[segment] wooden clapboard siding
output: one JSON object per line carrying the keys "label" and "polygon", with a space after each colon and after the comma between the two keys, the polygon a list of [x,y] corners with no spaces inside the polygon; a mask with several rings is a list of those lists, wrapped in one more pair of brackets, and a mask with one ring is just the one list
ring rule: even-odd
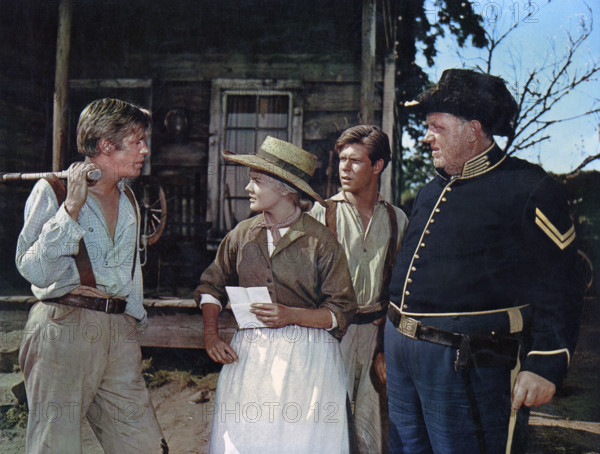
{"label": "wooden clapboard siding", "polygon": [[360,84],[353,82],[344,82],[340,83],[324,82],[307,82],[304,87],[305,99],[305,111],[331,111],[335,112],[358,111],[360,104],[359,100],[360,92]]}
{"label": "wooden clapboard siding", "polygon": [[[305,112],[304,121],[303,142],[308,142],[318,140],[322,140],[328,138],[331,134],[340,133],[347,128],[359,124],[359,111],[337,112]],[[375,111],[375,123],[380,125],[381,111]]]}
{"label": "wooden clapboard siding", "polygon": [[[176,55],[162,56],[155,59],[154,71],[163,78],[153,84],[155,114],[161,122],[169,109],[178,108],[185,110],[189,122],[190,136],[207,146],[208,156],[206,199],[206,221],[226,230],[232,228],[231,222],[225,222],[228,207],[221,201],[224,189],[218,172],[222,142],[222,90],[274,91],[291,92],[294,98],[293,135],[290,140],[309,150],[318,157],[318,169],[312,183],[319,192],[325,194],[332,185],[325,172],[330,160],[329,154],[336,137],[345,129],[359,123],[360,97],[360,71],[356,62],[335,60],[332,56],[298,55],[250,55],[231,54],[206,56]],[[376,89],[374,109],[378,118],[383,105],[381,89]],[[375,77],[377,81],[381,81],[382,68],[378,66]],[[233,199],[234,208],[245,203]],[[164,153],[154,165],[165,162]],[[241,216],[242,210],[233,210]],[[156,134],[164,134],[164,129]]]}
{"label": "wooden clapboard siding", "polygon": [[[306,55],[290,55],[272,54],[245,56],[240,54],[218,55],[206,56],[202,55],[177,54],[153,56],[151,63],[152,71],[164,80],[189,82],[196,81],[208,81],[218,78],[281,79],[299,78],[308,82],[360,82],[360,71],[354,63],[336,61],[328,56]],[[381,68],[376,75],[376,80],[381,80]]]}
{"label": "wooden clapboard siding", "polygon": [[330,135],[342,131],[348,127],[357,124],[358,118],[358,111],[344,112],[310,112],[305,112],[303,138],[305,142],[325,139]]}
{"label": "wooden clapboard siding", "polygon": [[[333,132],[341,131],[346,127],[358,124],[358,112],[360,108],[360,75],[354,63],[331,62],[327,57],[277,55],[255,56],[252,61],[245,57],[238,55],[220,58],[213,56],[207,62],[205,58],[194,59],[189,56],[168,56],[156,60],[160,66],[157,70],[164,79],[154,85],[155,105],[166,111],[172,108],[181,108],[186,110],[190,116],[190,135],[195,134],[201,137],[208,137],[211,118],[219,113],[210,111],[212,90],[211,81],[218,79],[249,79],[247,89],[260,89],[260,78],[270,87],[277,86],[277,80],[292,80],[297,79],[303,81],[300,89],[303,99],[302,107],[304,119],[303,124],[302,139],[307,141],[324,139]],[[373,110],[378,111],[382,109],[382,92],[378,89]],[[379,67],[376,73],[376,80],[381,80],[382,71]]]}
{"label": "wooden clapboard siding", "polygon": [[178,81],[170,79],[155,81],[154,86],[156,103],[161,107],[168,108],[172,105],[192,110],[205,110],[209,109],[210,103],[210,81]]}
{"label": "wooden clapboard siding", "polygon": [[[331,111],[335,112],[360,111],[360,84],[357,82],[311,82],[305,84],[305,111]],[[374,110],[381,110],[383,101],[381,96],[377,96],[374,101]]]}
{"label": "wooden clapboard siding", "polygon": [[156,136],[161,136],[165,134],[164,125],[164,117],[169,110],[178,109],[185,111],[188,121],[188,139],[201,141],[205,147],[207,143],[210,105],[210,92],[211,86],[210,82],[186,82],[166,80],[160,80],[155,83],[154,88],[154,100],[153,100],[155,123],[159,126],[155,132]]}

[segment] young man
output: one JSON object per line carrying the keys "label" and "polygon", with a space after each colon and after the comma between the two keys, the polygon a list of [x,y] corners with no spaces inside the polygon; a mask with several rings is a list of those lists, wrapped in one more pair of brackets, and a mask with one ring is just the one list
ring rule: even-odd
{"label": "young man", "polygon": [[[438,452],[509,453],[518,409],[548,403],[566,372],[575,344],[578,328],[582,288],[576,274],[575,232],[560,185],[537,166],[505,154],[494,141],[493,135],[513,135],[517,105],[501,78],[468,70],[452,69],[444,71],[438,84],[409,105],[426,117],[428,129],[423,141],[430,145],[437,176],[421,189],[414,202],[410,222],[392,279],[388,327],[385,332],[390,426],[390,453]],[[514,442],[512,448],[525,449],[523,441]]]}
{"label": "young man", "polygon": [[[31,284],[32,291],[39,301],[31,308],[20,351],[19,362],[24,375],[29,408],[27,435],[27,453],[45,453],[78,454],[82,452],[81,421],[86,417],[106,453],[164,453],[168,451],[141,373],[141,353],[137,336],[146,324],[146,313],[143,304],[142,277],[137,248],[139,215],[133,192],[120,180],[139,176],[148,149],[146,143],[151,125],[150,112],[120,100],[100,99],[87,106],[81,114],[77,129],[77,147],[86,159],[70,166],[67,189],[58,179],[40,180],[33,189],[25,208],[25,222],[18,240],[16,262],[18,270]],[[103,175],[93,184],[87,182],[87,172],[98,168]]]}
{"label": "young man", "polygon": [[[335,148],[339,156],[339,176],[342,190],[328,201],[328,209],[316,204],[310,214],[333,230],[346,253],[359,308],[358,312],[341,343],[342,353],[346,369],[348,394],[353,405],[357,442],[361,453],[383,452],[382,414],[385,410],[385,398],[381,394],[385,379],[385,363],[383,351],[383,323],[388,306],[389,296],[388,287],[392,269],[408,219],[404,213],[384,200],[378,192],[380,175],[391,160],[391,152],[388,137],[377,126],[359,125],[345,130],[335,144]],[[373,376],[373,367],[380,383]]]}

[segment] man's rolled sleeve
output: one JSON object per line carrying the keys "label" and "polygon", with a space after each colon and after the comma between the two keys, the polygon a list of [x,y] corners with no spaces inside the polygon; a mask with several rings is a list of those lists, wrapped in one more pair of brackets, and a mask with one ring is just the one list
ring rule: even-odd
{"label": "man's rolled sleeve", "polygon": [[323,296],[323,303],[320,305],[329,309],[335,316],[338,326],[330,331],[336,337],[341,338],[345,333],[350,322],[358,309],[356,298],[349,271],[345,254],[340,245],[335,240],[331,244],[327,245],[327,251],[324,251],[319,260],[318,266],[320,270],[321,282],[320,290]]}
{"label": "man's rolled sleeve", "polygon": [[225,287],[228,283],[236,281],[235,264],[235,259],[237,252],[237,245],[232,241],[231,236],[232,232],[229,232],[222,241],[218,249],[215,259],[206,269],[202,274],[200,281],[200,285],[194,290],[194,299],[199,307],[200,307],[203,294],[210,295],[216,300],[221,302],[221,308],[227,296],[226,295]]}

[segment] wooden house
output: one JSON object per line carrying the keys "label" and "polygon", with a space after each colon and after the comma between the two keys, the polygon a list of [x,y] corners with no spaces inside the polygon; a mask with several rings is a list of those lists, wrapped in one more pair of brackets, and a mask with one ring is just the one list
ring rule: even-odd
{"label": "wooden house", "polygon": [[[124,98],[148,108],[154,113],[150,156],[144,169],[144,184],[161,186],[165,193],[167,206],[166,226],[159,241],[148,249],[146,288],[192,286],[226,232],[250,214],[246,197],[247,169],[225,163],[220,155],[223,148],[239,153],[254,153],[268,134],[294,143],[318,157],[318,168],[311,184],[325,197],[337,192],[337,165],[332,145],[345,128],[362,123],[378,124],[393,137],[394,63],[388,23],[394,23],[389,11],[390,1],[360,0],[210,0],[103,1],[73,2],[53,0],[44,3],[28,0],[36,14],[14,7],[22,20],[43,21],[43,31],[32,28],[30,32],[55,60],[44,54],[46,77],[55,77],[54,87],[31,75],[31,86],[36,86],[42,99],[54,96],[54,120],[56,124],[56,101],[60,102],[59,76],[63,79],[65,127],[63,142],[54,134],[54,165],[65,166],[77,157],[73,137],[78,114],[90,100],[106,96]],[[20,82],[12,79],[8,110],[17,108]],[[36,170],[27,153],[16,165],[19,171]],[[383,195],[391,195],[389,169],[382,182]],[[49,127],[44,128],[37,141],[49,145]],[[35,72],[35,64],[28,60],[22,73]],[[50,154],[46,149],[41,160],[48,170]],[[60,58],[68,67],[59,75]],[[40,121],[30,102],[25,107]],[[45,121],[53,121],[46,103]],[[52,48],[58,32],[58,50]],[[55,21],[55,28],[45,22]]]}

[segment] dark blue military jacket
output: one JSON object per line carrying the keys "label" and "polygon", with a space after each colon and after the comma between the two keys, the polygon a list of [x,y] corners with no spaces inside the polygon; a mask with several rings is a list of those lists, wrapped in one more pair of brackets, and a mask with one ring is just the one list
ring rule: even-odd
{"label": "dark blue military jacket", "polygon": [[[486,152],[467,162],[461,176],[451,178],[441,173],[421,189],[415,200],[410,221],[401,252],[398,256],[390,289],[392,302],[402,313],[424,321],[436,319],[439,327],[468,334],[494,331],[499,334],[520,331],[524,341],[522,370],[532,371],[558,384],[565,375],[577,338],[582,297],[581,282],[577,275],[575,232],[560,185],[540,167],[523,160],[507,156],[495,145]],[[519,308],[517,321],[514,316],[515,308]],[[523,327],[514,328],[521,320]],[[441,327],[438,320],[447,320]]]}

